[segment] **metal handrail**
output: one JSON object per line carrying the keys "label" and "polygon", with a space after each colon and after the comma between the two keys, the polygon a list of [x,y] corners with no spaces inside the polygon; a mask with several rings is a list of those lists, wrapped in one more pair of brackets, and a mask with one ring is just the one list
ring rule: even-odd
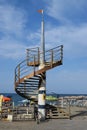
{"label": "metal handrail", "polygon": [[[39,70],[40,60],[42,57],[42,53],[39,52],[39,48],[35,48],[38,49],[34,51],[35,53],[30,55],[28,52],[31,51],[32,53],[32,49],[30,50],[31,49],[27,49],[27,58],[20,63],[19,63],[15,69],[15,84],[18,80],[19,82],[21,78],[31,73],[37,71],[35,70]],[[63,46],[61,45],[62,46],[58,46],[52,49],[46,51],[45,54],[45,66],[46,64],[47,62],[48,64],[48,65],[52,66],[54,62],[61,61],[62,63],[63,55]],[[28,62],[29,63],[32,62],[34,63],[33,66],[28,66]],[[38,66],[35,66],[36,61],[38,64]],[[34,47],[33,49],[35,49]]]}

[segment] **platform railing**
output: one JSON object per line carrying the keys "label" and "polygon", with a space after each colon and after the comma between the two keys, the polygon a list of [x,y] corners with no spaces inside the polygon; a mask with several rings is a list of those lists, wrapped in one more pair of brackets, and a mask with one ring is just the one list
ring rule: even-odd
{"label": "platform railing", "polygon": [[62,61],[63,55],[63,46],[62,45],[57,47],[56,47],[47,51],[46,50],[45,57],[45,62],[48,62],[52,64],[53,62]]}
{"label": "platform railing", "polygon": [[27,52],[27,56],[26,57],[27,61],[27,65],[29,65],[29,63],[34,62],[36,61],[38,65],[39,64],[40,54],[39,47],[37,47],[35,48],[28,49],[26,50]]}

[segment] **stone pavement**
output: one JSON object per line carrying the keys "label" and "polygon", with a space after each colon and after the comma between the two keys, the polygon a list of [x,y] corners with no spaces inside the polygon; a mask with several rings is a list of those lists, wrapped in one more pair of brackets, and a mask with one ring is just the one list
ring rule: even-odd
{"label": "stone pavement", "polygon": [[76,130],[74,129],[79,130],[87,130],[87,120],[83,120],[75,119],[77,120],[73,119],[72,120],[66,119],[52,119],[44,122],[40,122],[40,124],[38,124],[34,121],[25,121],[27,122],[23,121],[14,122],[4,121],[0,121],[0,130]]}

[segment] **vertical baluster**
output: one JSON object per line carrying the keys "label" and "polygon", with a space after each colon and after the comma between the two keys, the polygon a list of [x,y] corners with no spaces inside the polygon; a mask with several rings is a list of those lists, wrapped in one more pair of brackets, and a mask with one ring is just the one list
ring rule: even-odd
{"label": "vertical baluster", "polygon": [[27,53],[26,59],[27,63],[28,66],[29,58],[29,49],[26,49]]}
{"label": "vertical baluster", "polygon": [[38,47],[38,64],[40,64],[40,52]]}
{"label": "vertical baluster", "polygon": [[34,76],[35,74],[35,54],[33,58],[34,66],[33,65],[34,68]]}
{"label": "vertical baluster", "polygon": [[51,50],[51,68],[53,65],[53,50]]}
{"label": "vertical baluster", "polygon": [[61,63],[63,60],[63,45],[61,45]]}
{"label": "vertical baluster", "polygon": [[20,63],[18,66],[18,80],[20,83]]}
{"label": "vertical baluster", "polygon": [[16,67],[15,72],[15,84],[17,80],[17,71],[16,73],[17,69]]}

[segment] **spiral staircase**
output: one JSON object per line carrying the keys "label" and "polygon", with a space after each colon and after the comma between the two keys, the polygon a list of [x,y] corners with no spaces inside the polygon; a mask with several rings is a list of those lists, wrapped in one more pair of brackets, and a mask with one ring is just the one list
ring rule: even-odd
{"label": "spiral staircase", "polygon": [[37,101],[38,93],[38,89],[41,83],[43,74],[44,73],[48,70],[49,70],[60,65],[62,65],[63,53],[63,45],[59,45],[61,46],[58,46],[47,51],[45,51],[45,60],[44,67],[42,68],[39,67],[41,63],[40,60],[41,62],[42,57],[42,53],[40,53],[40,51],[38,47],[37,48],[27,49],[27,55],[25,60],[18,64],[16,68],[15,69],[15,89],[16,93],[25,98],[29,100]]}

